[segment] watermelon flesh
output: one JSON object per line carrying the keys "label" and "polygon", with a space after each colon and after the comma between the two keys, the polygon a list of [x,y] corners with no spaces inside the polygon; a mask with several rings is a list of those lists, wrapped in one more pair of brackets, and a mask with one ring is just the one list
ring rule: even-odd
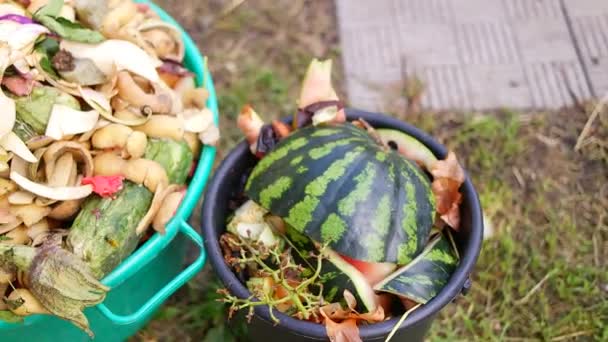
{"label": "watermelon flesh", "polygon": [[378,297],[375,293],[372,286],[368,282],[365,276],[352,265],[344,260],[340,255],[327,247],[323,252],[325,259],[323,260],[321,276],[324,280],[324,296],[328,302],[337,302],[342,301],[344,290],[347,290],[353,294],[357,302],[356,310],[363,313],[368,312],[376,312],[378,304]]}
{"label": "watermelon flesh", "polygon": [[360,260],[355,259],[344,255],[340,255],[344,260],[359,270],[371,286],[375,285],[387,277],[397,268],[397,264],[393,263],[381,263],[367,262]]}

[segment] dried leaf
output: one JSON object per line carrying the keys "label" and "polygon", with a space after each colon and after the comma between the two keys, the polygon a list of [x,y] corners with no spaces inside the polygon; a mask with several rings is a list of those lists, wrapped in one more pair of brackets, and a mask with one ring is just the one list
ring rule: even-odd
{"label": "dried leaf", "polygon": [[437,207],[437,211],[440,215],[441,219],[455,230],[459,230],[460,220],[459,206],[462,201],[462,195],[459,190],[460,186],[464,183],[465,177],[464,171],[458,162],[454,153],[450,152],[445,160],[440,160],[435,163],[430,171],[433,176],[432,190],[435,196]]}
{"label": "dried leaf", "polygon": [[324,325],[325,325],[327,334],[331,342],[362,342],[359,331],[356,319],[347,319],[339,323],[336,322],[327,316],[324,310],[321,310],[321,314],[324,318]]}
{"label": "dried leaf", "polygon": [[264,125],[263,121],[250,105],[245,105],[242,109],[237,119],[237,126],[245,136],[250,146],[250,150],[254,155],[256,151],[256,146],[260,132],[260,131]]}
{"label": "dried leaf", "polygon": [[280,139],[287,137],[291,132],[291,128],[287,125],[281,121],[275,120],[273,120],[272,123],[273,130],[274,130],[276,135],[278,135]]}
{"label": "dried leaf", "polygon": [[338,97],[331,83],[332,60],[320,61],[316,59],[313,59],[309,66],[303,81],[300,96],[298,101],[298,105],[301,109],[315,103],[325,101],[337,101]]}
{"label": "dried leaf", "polygon": [[363,321],[370,322],[374,323],[383,321],[386,317],[385,311],[384,310],[382,306],[378,306],[376,310],[373,312],[364,313],[358,314],[351,313],[351,318],[355,319],[358,321]]}
{"label": "dried leaf", "polygon": [[92,336],[87,318],[82,311],[85,307],[97,305],[104,300],[109,288],[103,285],[95,278],[86,264],[73,254],[60,247],[60,237],[55,239],[47,241],[39,248],[28,273],[28,279],[32,293],[49,312],[57,316],[70,321]]}
{"label": "dried leaf", "polygon": [[348,318],[351,311],[350,309],[344,309],[340,303],[330,303],[320,308],[320,310],[323,314],[331,319],[336,320],[342,320]]}
{"label": "dried leaf", "polygon": [[356,321],[363,321],[371,323],[383,321],[385,318],[385,312],[382,306],[378,306],[374,312],[362,313],[355,312],[355,309],[357,302],[354,296],[348,290],[344,290],[344,296],[346,303],[347,301],[348,308],[343,308],[340,303],[332,303],[324,306],[320,309],[323,313],[326,316],[333,320],[340,320],[353,319]]}
{"label": "dried leaf", "polygon": [[435,179],[440,178],[447,178],[455,181],[460,184],[464,183],[465,179],[465,175],[463,169],[459,163],[454,152],[450,151],[447,156],[445,160],[439,160],[433,167],[430,171]]}

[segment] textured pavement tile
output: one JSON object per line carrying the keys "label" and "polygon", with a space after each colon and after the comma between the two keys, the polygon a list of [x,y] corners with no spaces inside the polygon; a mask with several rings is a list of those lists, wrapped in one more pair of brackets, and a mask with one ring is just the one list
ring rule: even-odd
{"label": "textured pavement tile", "polygon": [[595,95],[599,97],[608,91],[608,1],[574,0],[564,0],[567,9],[570,17],[573,30],[573,34],[580,50],[582,64],[589,76],[590,82]]}
{"label": "textured pavement tile", "polygon": [[336,0],[337,4],[347,88],[352,105],[371,110],[382,110],[397,97],[407,79],[417,78],[423,81],[427,87],[423,101],[425,107],[433,109],[490,109],[503,107],[520,108],[556,108],[573,103],[572,93],[580,100],[608,92],[608,0],[386,0],[366,1]]}

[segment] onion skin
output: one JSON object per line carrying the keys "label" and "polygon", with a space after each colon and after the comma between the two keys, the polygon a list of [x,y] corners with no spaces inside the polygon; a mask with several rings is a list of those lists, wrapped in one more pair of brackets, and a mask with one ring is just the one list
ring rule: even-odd
{"label": "onion skin", "polygon": [[84,198],[88,196],[92,193],[92,186],[88,185],[83,186],[65,187],[50,187],[34,182],[15,172],[11,172],[10,177],[14,182],[26,190],[31,192],[39,196],[54,200],[74,200]]}

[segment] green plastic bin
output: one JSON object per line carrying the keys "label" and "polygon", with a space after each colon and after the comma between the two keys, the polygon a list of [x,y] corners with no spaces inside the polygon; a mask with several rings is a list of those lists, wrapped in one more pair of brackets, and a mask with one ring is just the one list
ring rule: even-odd
{"label": "green plastic bin", "polygon": [[[161,305],[178,289],[195,276],[205,266],[206,254],[200,234],[190,226],[187,222],[206,184],[212,168],[216,152],[214,147],[204,146],[199,159],[197,168],[191,181],[183,201],[175,216],[168,224],[166,234],[156,234],[151,238],[101,282],[112,288],[103,304],[85,310],[95,337],[94,341],[111,342],[123,341],[132,336],[146,324]],[[86,334],[66,321],[47,315],[28,316],[22,324],[12,324],[0,322],[0,342],[24,341],[49,342],[63,341],[70,342],[91,340]],[[204,84],[209,92],[208,106],[213,113],[217,125],[219,119],[216,96],[211,77],[204,65],[203,59],[194,42],[182,28],[182,33],[186,48],[185,63],[188,69],[196,73],[198,85]],[[195,261],[183,270],[183,265],[188,243],[194,243],[201,252]],[[176,21],[160,8],[147,0],[137,2],[149,4],[165,21],[178,25]]]}

